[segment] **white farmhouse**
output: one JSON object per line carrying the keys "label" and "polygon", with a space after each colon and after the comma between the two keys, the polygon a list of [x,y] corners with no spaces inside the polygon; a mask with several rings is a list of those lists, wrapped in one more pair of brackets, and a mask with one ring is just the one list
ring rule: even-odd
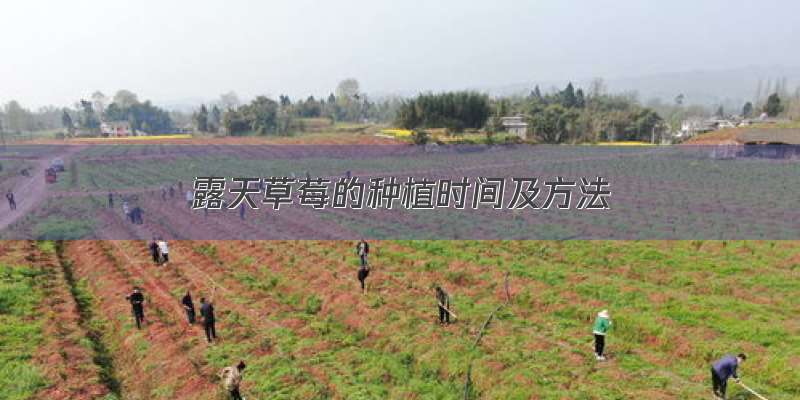
{"label": "white farmhouse", "polygon": [[528,124],[524,120],[524,116],[515,116],[511,117],[501,117],[501,123],[507,132],[515,135],[524,140],[527,139],[527,132]]}

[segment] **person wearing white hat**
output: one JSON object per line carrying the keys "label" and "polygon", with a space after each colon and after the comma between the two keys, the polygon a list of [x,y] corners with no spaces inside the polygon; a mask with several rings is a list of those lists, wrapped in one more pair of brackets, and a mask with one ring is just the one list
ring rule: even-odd
{"label": "person wearing white hat", "polygon": [[605,361],[606,359],[604,355],[605,341],[606,333],[607,335],[609,329],[612,324],[608,310],[603,310],[598,313],[594,324],[593,331],[595,342],[595,353],[597,361]]}

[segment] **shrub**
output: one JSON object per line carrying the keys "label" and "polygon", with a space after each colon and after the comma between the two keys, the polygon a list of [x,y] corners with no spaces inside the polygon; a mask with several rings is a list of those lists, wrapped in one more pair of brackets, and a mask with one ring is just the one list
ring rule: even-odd
{"label": "shrub", "polygon": [[313,315],[317,314],[321,310],[322,306],[322,300],[315,295],[310,295],[306,300],[305,309],[306,313]]}
{"label": "shrub", "polygon": [[423,145],[427,144],[430,138],[428,133],[425,131],[418,130],[420,131],[414,131],[412,135],[413,137],[414,144],[419,145]]}

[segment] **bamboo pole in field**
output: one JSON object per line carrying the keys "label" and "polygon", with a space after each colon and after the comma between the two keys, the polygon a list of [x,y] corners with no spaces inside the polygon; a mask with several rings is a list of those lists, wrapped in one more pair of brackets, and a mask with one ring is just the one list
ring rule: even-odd
{"label": "bamboo pole in field", "polygon": [[762,400],[769,400],[757,392],[746,385],[740,382],[737,383],[744,388],[746,390],[757,397]]}

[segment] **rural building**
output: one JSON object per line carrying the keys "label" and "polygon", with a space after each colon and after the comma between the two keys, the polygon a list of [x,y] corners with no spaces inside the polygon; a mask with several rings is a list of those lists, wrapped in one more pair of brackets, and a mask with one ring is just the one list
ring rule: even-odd
{"label": "rural building", "polygon": [[691,118],[681,122],[681,129],[674,135],[676,138],[683,139],[693,137],[699,134],[710,132],[722,129],[735,128],[739,125],[736,121],[737,120],[716,118],[714,119]]}
{"label": "rural building", "polygon": [[126,121],[115,121],[111,122],[101,122],[101,131],[103,136],[112,137],[125,137],[133,135],[133,133],[130,124]]}
{"label": "rural building", "polygon": [[501,117],[501,123],[506,131],[519,137],[524,140],[527,139],[527,132],[528,124],[524,120],[524,116],[514,116],[512,117]]}
{"label": "rural building", "polygon": [[706,141],[691,143],[689,144],[699,144],[708,150],[711,157],[717,159],[724,159],[746,157],[778,159],[800,159],[800,129],[760,128],[740,128],[715,141]]}

